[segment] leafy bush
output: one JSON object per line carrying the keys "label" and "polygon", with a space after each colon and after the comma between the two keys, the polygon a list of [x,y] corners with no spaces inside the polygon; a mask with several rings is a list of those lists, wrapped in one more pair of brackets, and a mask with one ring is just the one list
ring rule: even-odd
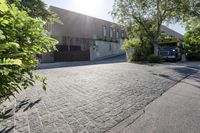
{"label": "leafy bush", "polygon": [[144,42],[140,42],[142,41],[138,38],[128,38],[130,39],[126,39],[122,47],[122,49],[128,51],[130,49],[134,49],[133,52],[134,53],[131,53],[128,55],[129,61],[143,61],[147,60],[148,54],[149,56],[152,52],[151,49],[151,45],[149,45],[148,41]]}
{"label": "leafy bush", "polygon": [[113,40],[113,38],[109,37],[105,37],[105,41],[112,42]]}
{"label": "leafy bush", "polygon": [[187,54],[187,59],[191,61],[200,61],[200,53],[191,53]]}
{"label": "leafy bush", "polygon": [[184,35],[184,43],[186,47],[187,58],[190,60],[200,60],[200,26],[196,26],[198,27],[195,27],[189,31]]}
{"label": "leafy bush", "polygon": [[25,89],[29,86],[33,86],[35,84],[36,80],[40,80],[43,84],[43,89],[46,89],[46,84],[45,82],[46,78],[41,78],[33,73],[33,71],[38,64],[37,55],[41,54],[54,49],[54,45],[58,42],[54,39],[52,39],[47,31],[43,29],[45,22],[31,17],[24,11],[19,10],[15,5],[7,4],[5,0],[1,0],[0,3],[0,98],[5,97],[9,98],[10,95],[15,95],[15,92],[19,92],[19,90]]}
{"label": "leafy bush", "polygon": [[162,63],[163,62],[163,58],[159,56],[156,56],[153,54],[148,57],[148,61],[151,63]]}
{"label": "leafy bush", "polygon": [[128,58],[128,59],[130,62],[139,61],[145,61],[146,59],[144,55],[142,53],[140,49],[134,49],[134,52],[133,53],[129,53]]}

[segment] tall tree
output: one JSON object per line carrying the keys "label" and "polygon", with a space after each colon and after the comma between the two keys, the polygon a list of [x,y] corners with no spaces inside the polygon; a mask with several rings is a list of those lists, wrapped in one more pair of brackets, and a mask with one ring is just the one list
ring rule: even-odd
{"label": "tall tree", "polygon": [[26,11],[28,14],[30,16],[34,18],[38,18],[44,20],[42,21],[51,22],[60,22],[56,14],[53,12],[49,10],[48,9],[47,5],[41,0],[9,0],[7,1],[11,4],[15,4],[18,8],[18,9]]}
{"label": "tall tree", "polygon": [[[189,4],[192,6],[187,7],[190,9],[184,10],[185,13],[183,22],[184,22],[186,29],[187,32],[185,33],[184,38],[184,44],[186,49],[187,57],[190,60],[200,60],[200,1],[190,0],[193,1]],[[189,13],[186,13],[186,11],[189,11]]]}
{"label": "tall tree", "polygon": [[194,26],[196,27],[192,28],[188,31],[186,33],[184,36],[184,43],[186,47],[186,50],[188,59],[193,60],[200,60],[200,26]]}
{"label": "tall tree", "polygon": [[188,59],[193,60],[200,60],[200,17],[195,16],[197,17],[191,16],[193,17],[189,17],[188,21],[185,22],[187,31],[184,36],[184,43],[186,47],[186,50]]}
{"label": "tall tree", "polygon": [[179,13],[183,13],[185,15],[182,15],[184,22],[188,21],[189,18],[194,17],[200,18],[200,1],[198,0],[182,0],[180,4],[180,6],[183,8],[181,8]]}
{"label": "tall tree", "polygon": [[[135,24],[136,25],[131,25],[125,28],[127,29],[125,29],[127,32],[128,38],[126,39],[125,40],[122,48],[127,51],[128,50],[131,48],[135,49],[134,50],[134,54],[133,52],[131,55],[135,60],[139,61],[146,60],[149,55],[152,54],[152,47],[150,42],[146,36],[145,32],[143,30],[142,31],[140,26]],[[136,57],[133,57],[134,56]]]}
{"label": "tall tree", "polygon": [[[158,39],[160,35],[161,31],[161,27],[164,22],[168,22],[168,23],[172,22],[176,22],[182,20],[183,18],[184,13],[187,14],[191,13],[193,8],[195,4],[193,3],[198,3],[197,0],[175,0],[177,1],[171,0],[115,0],[115,1],[112,12],[111,12],[115,20],[116,20],[122,25],[126,27],[127,26],[136,24],[137,25],[144,31],[147,37],[151,42],[153,44],[154,50],[154,54],[158,56]],[[194,9],[193,11],[194,15],[196,12]]]}

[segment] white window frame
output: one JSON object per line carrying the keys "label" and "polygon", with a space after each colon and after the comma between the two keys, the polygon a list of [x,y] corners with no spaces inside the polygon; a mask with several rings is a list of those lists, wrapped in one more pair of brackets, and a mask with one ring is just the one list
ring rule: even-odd
{"label": "white window frame", "polygon": [[119,39],[119,31],[117,30],[116,34],[116,38]]}
{"label": "white window frame", "polygon": [[107,30],[106,32],[106,26],[103,26],[103,36],[107,36],[106,35]]}
{"label": "white window frame", "polygon": [[110,27],[110,36],[112,39],[113,35],[113,29],[114,28]]}
{"label": "white window frame", "polygon": [[121,32],[121,37],[124,38],[124,31]]}

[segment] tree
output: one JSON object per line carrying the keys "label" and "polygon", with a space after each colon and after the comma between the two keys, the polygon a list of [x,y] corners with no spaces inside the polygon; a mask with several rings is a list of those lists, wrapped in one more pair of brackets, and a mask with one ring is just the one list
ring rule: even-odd
{"label": "tree", "polygon": [[132,48],[134,49],[134,53],[130,53],[129,58],[131,58],[132,61],[142,61],[147,60],[147,58],[152,52],[152,48],[150,42],[146,36],[144,31],[141,31],[139,25],[131,25],[125,28],[128,28],[126,29],[128,37],[126,39],[122,48],[127,51],[128,49]]}
{"label": "tree", "polygon": [[183,0],[181,4],[181,8],[182,7],[179,13],[179,14],[181,13],[185,15],[181,15],[183,19],[183,22],[186,22],[192,18],[200,18],[200,1],[198,0]]}
{"label": "tree", "polygon": [[188,55],[186,56],[191,60],[200,60],[200,18],[194,18],[196,19],[191,19],[193,20],[192,22],[188,22],[188,31],[185,33],[184,38],[184,43],[186,47],[186,51]]}
{"label": "tree", "polygon": [[189,10],[189,14],[184,15],[184,23],[187,31],[184,36],[184,44],[186,49],[187,57],[190,60],[200,60],[200,1],[191,0],[192,2]]}
{"label": "tree", "polygon": [[164,0],[115,0],[114,6],[113,7],[113,11],[110,13],[113,15],[114,19],[118,21],[118,23],[119,23],[125,27],[129,26],[130,25],[138,25],[140,26],[140,30],[145,32],[145,34],[149,40],[153,45],[154,49],[154,54],[158,56],[158,39],[160,35],[161,31],[161,27],[164,22],[168,22],[168,23],[172,22],[176,22],[182,20],[184,15],[191,13],[193,10],[193,14],[197,13],[196,12],[193,7],[197,5],[193,3],[198,3],[198,0],[178,0],[174,1]]}
{"label": "tree", "polygon": [[5,0],[1,0],[0,3],[0,78],[0,97],[7,97],[7,98],[11,95],[13,95],[20,90],[25,89],[29,86],[34,84],[37,80],[41,80],[43,83],[43,88],[46,89],[45,87],[46,83],[44,78],[40,78],[36,75],[34,75],[33,71],[38,63],[37,58],[37,54],[41,54],[53,49],[55,44],[57,44],[56,40],[50,37],[49,32],[43,29],[44,21],[37,19],[35,19],[29,16],[26,11],[22,11],[17,8],[14,4],[10,5]]}
{"label": "tree", "polygon": [[11,4],[15,4],[18,8],[19,9],[26,11],[28,14],[30,16],[34,18],[38,18],[44,20],[42,21],[51,22],[60,22],[57,15],[53,12],[51,12],[51,11],[47,9],[47,5],[41,0],[9,0],[7,1]]}

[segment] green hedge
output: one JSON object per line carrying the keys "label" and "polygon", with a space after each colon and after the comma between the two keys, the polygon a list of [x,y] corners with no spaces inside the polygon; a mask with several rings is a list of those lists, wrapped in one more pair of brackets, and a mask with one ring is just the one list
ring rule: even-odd
{"label": "green hedge", "polygon": [[187,55],[187,59],[191,61],[200,61],[200,53],[195,53],[197,54],[191,53]]}
{"label": "green hedge", "polygon": [[148,61],[151,63],[162,63],[163,62],[163,58],[159,56],[156,56],[153,54],[148,57]]}

